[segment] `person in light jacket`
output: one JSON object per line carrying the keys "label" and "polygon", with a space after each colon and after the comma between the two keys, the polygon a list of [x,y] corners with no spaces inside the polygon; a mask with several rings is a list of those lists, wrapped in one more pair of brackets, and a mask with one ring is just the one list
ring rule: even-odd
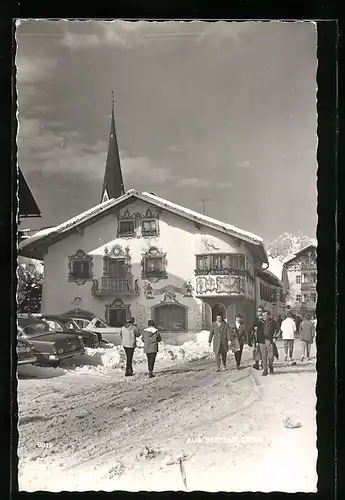
{"label": "person in light jacket", "polygon": [[213,339],[213,350],[215,354],[216,360],[217,372],[221,371],[220,370],[221,359],[222,360],[224,371],[227,370],[227,353],[232,340],[231,335],[230,327],[223,319],[222,315],[218,314],[215,321],[212,325],[209,337],[209,345],[210,347]]}
{"label": "person in light jacket", "polygon": [[126,367],[125,376],[133,376],[133,370],[132,363],[134,352],[136,345],[136,338],[140,336],[139,330],[134,323],[134,319],[132,316],[128,321],[121,329],[120,334],[121,344],[124,348],[126,356]]}
{"label": "person in light jacket", "polygon": [[281,325],[282,336],[284,341],[285,361],[292,361],[293,352],[294,346],[294,341],[295,335],[297,328],[296,324],[290,311],[288,311],[287,316],[283,321]]}
{"label": "person in light jacket", "polygon": [[232,330],[233,334],[237,339],[239,343],[239,350],[235,350],[234,354],[236,363],[236,368],[240,370],[240,366],[242,355],[244,344],[248,343],[248,341],[246,329],[241,314],[237,313],[236,316],[235,320],[235,324],[232,326]]}
{"label": "person in light jacket", "polygon": [[302,362],[306,357],[309,362],[310,360],[310,351],[315,335],[315,328],[311,320],[311,316],[309,313],[300,325],[300,339],[302,351],[301,360]]}
{"label": "person in light jacket", "polygon": [[148,322],[148,327],[144,330],[142,335],[142,339],[144,343],[144,352],[146,353],[148,364],[149,377],[151,378],[154,377],[153,371],[157,353],[158,351],[158,343],[161,342],[161,337],[155,325],[154,321],[150,320]]}

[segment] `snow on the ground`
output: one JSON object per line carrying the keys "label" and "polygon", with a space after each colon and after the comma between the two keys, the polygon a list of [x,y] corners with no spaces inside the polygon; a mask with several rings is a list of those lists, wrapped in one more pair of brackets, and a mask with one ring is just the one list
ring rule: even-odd
{"label": "snow on the ground", "polygon": [[[316,491],[315,362],[287,366],[281,355],[274,376],[261,377],[261,373],[251,369],[251,349],[244,350],[243,370],[215,373],[214,359],[208,344],[208,332],[201,332],[195,342],[187,342],[180,346],[160,345],[155,379],[147,378],[146,357],[140,348],[135,351],[135,377],[125,378],[123,371],[124,356],[121,348],[89,350],[84,360],[89,362],[86,366],[67,365],[57,369],[24,367],[36,375],[20,377],[18,391],[19,417],[19,489],[27,491],[58,491],[62,489],[73,491],[102,490],[185,490],[180,470],[179,456],[183,456],[188,490],[225,491]],[[286,429],[283,422],[287,418],[301,422],[302,428]],[[230,369],[235,364],[230,356]]]}

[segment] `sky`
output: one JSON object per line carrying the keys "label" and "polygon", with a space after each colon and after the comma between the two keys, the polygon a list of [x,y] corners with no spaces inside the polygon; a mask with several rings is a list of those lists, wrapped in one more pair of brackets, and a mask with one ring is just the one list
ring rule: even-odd
{"label": "sky", "polygon": [[63,222],[100,202],[110,128],[112,89],[115,96],[115,120],[125,188],[152,192],[171,201],[201,212],[205,198],[207,214],[261,236],[268,242],[285,232],[315,237],[317,218],[316,154],[317,142],[316,81],[317,59],[317,34],[315,22],[130,22],[17,20],[16,34],[17,48],[16,58],[18,105],[18,161],[42,213],[42,219],[25,219],[20,227],[35,229]]}

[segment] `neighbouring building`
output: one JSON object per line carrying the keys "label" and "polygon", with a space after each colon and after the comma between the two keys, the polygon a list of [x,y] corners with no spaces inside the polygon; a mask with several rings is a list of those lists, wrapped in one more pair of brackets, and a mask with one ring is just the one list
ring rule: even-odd
{"label": "neighbouring building", "polygon": [[266,269],[269,262],[262,238],[233,226],[165,200],[152,193],[140,192],[133,189],[125,193],[117,144],[113,105],[107,162],[100,204],[60,225],[40,231],[19,243],[20,255],[44,261],[45,272],[43,289],[42,312],[59,314],[74,309],[89,311],[104,319],[109,325],[120,327],[130,316],[134,316],[139,327],[146,327],[148,319],[153,319],[161,330],[175,332],[198,331],[209,327],[219,311],[230,322],[234,322],[236,311],[244,316],[247,327],[252,326],[257,305],[263,303],[279,311],[283,309],[282,280]]}
{"label": "neighbouring building", "polygon": [[256,279],[257,281],[256,287],[257,293],[257,303],[270,310],[272,318],[276,320],[280,316],[284,319],[286,315],[286,298],[289,287],[289,283],[287,270],[279,260],[269,256],[268,260],[269,268],[267,269],[258,270]]}
{"label": "neighbouring building", "polygon": [[294,313],[302,315],[306,313],[315,314],[317,298],[317,247],[316,242],[308,245],[301,249],[292,257],[285,260],[284,265],[287,271],[289,279],[289,292],[287,298],[287,305]]}

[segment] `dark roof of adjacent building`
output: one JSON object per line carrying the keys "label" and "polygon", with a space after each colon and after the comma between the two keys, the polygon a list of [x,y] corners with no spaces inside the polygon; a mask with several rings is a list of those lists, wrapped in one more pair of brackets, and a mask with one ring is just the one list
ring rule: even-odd
{"label": "dark roof of adjacent building", "polygon": [[30,189],[24,176],[19,167],[19,177],[18,181],[19,187],[18,191],[19,205],[19,215],[21,218],[30,217],[41,217],[41,213],[39,209],[36,201]]}

